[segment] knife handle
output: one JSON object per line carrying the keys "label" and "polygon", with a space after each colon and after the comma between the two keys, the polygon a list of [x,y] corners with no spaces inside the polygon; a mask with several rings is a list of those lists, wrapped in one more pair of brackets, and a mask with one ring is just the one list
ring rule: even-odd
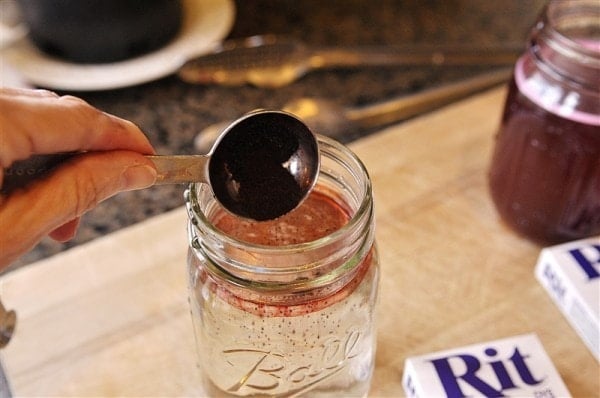
{"label": "knife handle", "polygon": [[0,190],[0,194],[8,194],[18,187],[23,187],[32,181],[39,178],[60,164],[77,155],[76,151],[63,153],[38,155],[34,155],[27,159],[16,161],[9,167],[4,170],[3,184]]}

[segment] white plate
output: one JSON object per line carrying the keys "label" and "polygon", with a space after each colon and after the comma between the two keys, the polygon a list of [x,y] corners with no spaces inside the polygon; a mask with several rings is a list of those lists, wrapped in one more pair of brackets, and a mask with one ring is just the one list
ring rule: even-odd
{"label": "white plate", "polygon": [[158,79],[174,72],[188,59],[208,52],[229,33],[234,21],[235,11],[233,0],[184,0],[184,19],[180,33],[168,44],[157,51],[121,62],[98,64],[75,64],[51,57],[37,49],[30,40],[24,38],[4,48],[0,54],[0,63],[7,62],[30,83],[47,88],[80,91],[105,90],[135,85]]}

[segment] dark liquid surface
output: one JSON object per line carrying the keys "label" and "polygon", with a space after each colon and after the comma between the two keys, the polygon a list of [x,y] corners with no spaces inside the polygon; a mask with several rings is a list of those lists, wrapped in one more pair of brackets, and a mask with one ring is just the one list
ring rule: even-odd
{"label": "dark liquid surface", "polygon": [[272,220],[285,214],[296,208],[311,188],[317,172],[319,155],[317,145],[306,126],[296,118],[283,113],[266,111],[256,113],[237,122],[219,142],[212,155],[209,165],[209,174],[213,191],[219,202],[232,212],[240,216],[255,220]]}
{"label": "dark liquid surface", "polygon": [[489,176],[491,194],[498,211],[505,222],[524,235],[538,242],[551,244],[580,238],[600,233],[600,126],[591,125],[560,117],[541,108],[520,92],[514,80],[510,86],[502,121],[498,135]]}

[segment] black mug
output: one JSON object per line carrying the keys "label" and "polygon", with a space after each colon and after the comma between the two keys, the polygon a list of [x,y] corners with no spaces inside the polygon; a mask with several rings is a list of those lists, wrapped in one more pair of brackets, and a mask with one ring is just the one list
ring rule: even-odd
{"label": "black mug", "polygon": [[33,43],[44,52],[56,57],[79,63],[102,63],[119,61],[138,56],[153,51],[167,44],[180,30],[183,17],[183,8],[181,0],[18,0],[23,18],[29,29],[29,36]]}

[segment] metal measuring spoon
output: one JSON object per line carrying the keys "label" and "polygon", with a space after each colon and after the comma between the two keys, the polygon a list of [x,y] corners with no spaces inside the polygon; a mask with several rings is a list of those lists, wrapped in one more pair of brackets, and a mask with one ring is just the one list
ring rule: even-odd
{"label": "metal measuring spoon", "polygon": [[[243,217],[261,221],[277,218],[296,208],[308,194],[315,184],[320,165],[320,160],[316,138],[309,128],[299,119],[291,114],[283,111],[260,110],[244,115],[229,125],[222,133],[206,155],[153,155],[145,156],[155,164],[158,173],[156,184],[205,183],[210,185],[216,198],[228,211]],[[15,163],[5,171],[2,193],[7,193],[38,177],[45,172],[77,154],[38,155]]]}
{"label": "metal measuring spoon", "polygon": [[179,156],[149,156],[159,171],[158,183],[191,182],[202,182],[209,183],[218,201],[228,210],[237,215],[259,221],[273,219],[285,214],[297,207],[308,194],[316,182],[320,161],[316,138],[309,128],[299,119],[291,114],[283,111],[269,111],[261,110],[242,116],[227,127],[218,138],[207,155]]}
{"label": "metal measuring spoon", "polygon": [[249,83],[259,87],[270,88],[278,88],[292,83],[312,70],[338,68],[348,68],[382,66],[431,65],[457,66],[474,65],[493,65],[512,66],[522,51],[522,46],[484,47],[442,45],[444,46],[413,45],[395,46],[391,45],[369,46],[340,46],[328,47],[310,46],[294,38],[271,35],[264,35],[226,41],[213,52],[187,61],[178,71],[178,76],[185,82],[197,84],[218,84],[230,86],[237,86]]}

